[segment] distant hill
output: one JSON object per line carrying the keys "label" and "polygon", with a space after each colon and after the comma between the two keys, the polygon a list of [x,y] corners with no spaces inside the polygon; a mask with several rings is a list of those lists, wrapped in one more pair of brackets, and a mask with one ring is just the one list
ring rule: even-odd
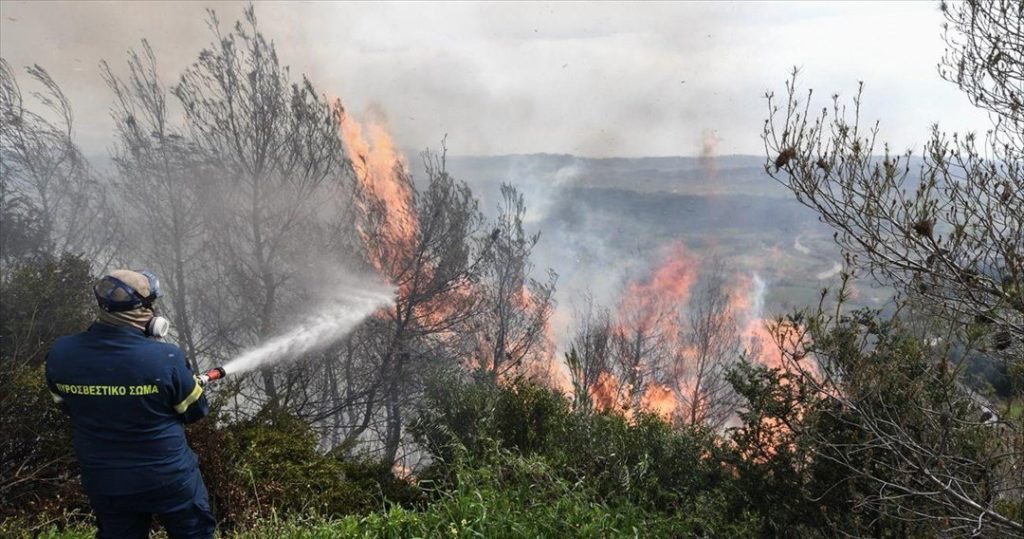
{"label": "distant hill", "polygon": [[[615,303],[624,283],[643,275],[657,262],[664,246],[681,242],[701,258],[720,257],[726,264],[727,270],[737,275],[758,275],[768,283],[767,307],[770,312],[786,311],[816,302],[820,289],[837,278],[840,257],[830,229],[818,221],[816,213],[797,202],[789,190],[766,175],[762,156],[615,158],[594,159],[557,154],[489,156],[448,156],[448,170],[453,176],[468,183],[481,202],[482,211],[492,216],[496,213],[503,181],[514,185],[524,194],[528,209],[527,228],[542,234],[534,255],[538,269],[552,268],[560,275],[557,299],[565,306],[587,290],[606,305]],[[891,292],[865,285],[855,303],[879,307]]]}
{"label": "distant hill", "polygon": [[764,174],[763,157],[738,155],[704,158],[692,157],[586,158],[560,154],[529,154],[525,155],[480,156],[452,156],[448,158],[449,170],[457,177],[472,183],[530,180],[561,185],[626,189],[637,191],[700,194],[718,194],[739,192],[764,196],[786,196],[787,192]]}

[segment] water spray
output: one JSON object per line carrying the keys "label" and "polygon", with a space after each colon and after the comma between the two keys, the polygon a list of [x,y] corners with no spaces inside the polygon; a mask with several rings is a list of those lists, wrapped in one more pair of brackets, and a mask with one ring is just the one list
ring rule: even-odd
{"label": "water spray", "polygon": [[366,318],[392,302],[394,290],[377,286],[364,286],[358,289],[350,288],[338,292],[343,300],[327,303],[292,329],[267,341],[255,348],[246,351],[225,364],[209,370],[197,377],[200,384],[204,385],[224,378],[229,373],[233,375],[252,370],[262,365],[295,359],[329,345],[342,338],[354,329]]}

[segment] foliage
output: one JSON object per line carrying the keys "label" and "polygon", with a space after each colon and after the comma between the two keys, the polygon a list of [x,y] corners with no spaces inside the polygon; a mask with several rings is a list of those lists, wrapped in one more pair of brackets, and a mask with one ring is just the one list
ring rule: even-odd
{"label": "foliage", "polygon": [[588,484],[569,481],[541,457],[525,457],[496,450],[492,455],[493,459],[475,468],[459,468],[457,485],[453,490],[445,492],[423,512],[393,509],[386,513],[378,513],[355,522],[351,520],[348,532],[358,537],[459,536],[506,537],[593,537],[597,536],[618,537],[628,536],[687,537],[714,533],[736,537],[749,536],[743,522],[724,523],[720,512],[721,504],[712,499],[702,501],[699,512],[668,514],[644,508],[623,498],[604,500]]}
{"label": "foliage", "polygon": [[[300,518],[268,517],[234,536],[241,538],[324,538],[489,537],[705,537],[711,529],[719,536],[738,537],[755,537],[743,522],[729,523],[713,529],[706,522],[719,520],[720,500],[710,499],[703,501],[700,514],[670,515],[645,510],[628,503],[607,504],[596,501],[588,490],[559,479],[549,467],[541,461],[508,455],[499,470],[491,467],[464,471],[459,490],[448,493],[422,510],[412,510],[396,506],[364,516],[352,516],[336,519],[311,516]],[[44,534],[40,537],[91,537],[85,529],[77,528],[71,534]]]}
{"label": "foliage", "polygon": [[42,364],[46,353],[57,337],[85,330],[92,318],[92,278],[90,265],[87,260],[70,254],[65,254],[58,258],[45,256],[35,261],[27,261],[15,265],[8,276],[4,278],[0,290],[0,303],[3,315],[0,319],[0,357],[5,364]]}
{"label": "foliage", "polygon": [[0,293],[3,315],[0,319],[0,364],[4,373],[0,378],[0,497],[6,501],[0,508],[0,520],[15,515],[37,515],[40,519],[84,508],[84,498],[78,480],[78,472],[70,442],[70,425],[54,404],[46,384],[43,364],[46,352],[58,336],[84,330],[90,319],[91,279],[88,261],[66,253],[59,260],[44,256],[34,262],[19,263],[4,281]]}
{"label": "foliage", "polygon": [[353,461],[342,454],[319,451],[318,435],[305,422],[277,408],[268,407],[249,420],[217,427],[215,418],[191,426],[188,434],[191,445],[200,457],[201,469],[222,527],[228,529],[247,526],[272,514],[290,518],[306,514],[314,514],[332,518],[348,514],[364,514],[383,505],[384,501],[407,504],[416,500],[420,493],[415,487],[393,476],[390,466],[381,463]]}
{"label": "foliage", "polygon": [[564,397],[548,389],[517,379],[511,387],[501,387],[488,380],[476,383],[464,381],[452,374],[429,383],[425,397],[427,403],[413,427],[416,438],[438,461],[438,469],[445,462],[453,463],[461,456],[475,458],[486,454],[495,443],[527,455],[554,451],[567,434],[570,415],[568,403]]}
{"label": "foliage", "polygon": [[[844,249],[847,272],[860,271],[898,290],[898,318],[880,322],[870,313],[813,317],[808,352],[816,354],[823,371],[805,379],[809,388],[831,400],[836,430],[818,430],[813,456],[830,459],[864,484],[858,506],[879,512],[876,523],[913,526],[930,519],[947,534],[1024,534],[1018,501],[1024,497],[1024,424],[1012,415],[1024,395],[1019,373],[1024,372],[1024,255],[1024,144],[1021,137],[1024,106],[1020,83],[1024,60],[1024,4],[1014,0],[975,0],[941,5],[946,18],[947,53],[939,67],[940,75],[958,86],[976,106],[988,111],[992,127],[982,136],[972,133],[947,135],[936,126],[924,147],[920,170],[912,172],[910,151],[900,156],[876,145],[879,124],[862,124],[859,89],[849,108],[834,94],[831,106],[814,113],[810,92],[805,99],[797,95],[795,71],[781,103],[768,92],[769,115],[762,134],[767,156],[764,169],[835,230],[835,240]],[[994,401],[965,389],[964,365],[994,362],[1002,400]],[[848,289],[844,288],[838,303],[842,306]]]}
{"label": "foliage", "polygon": [[77,464],[71,444],[70,426],[64,414],[54,405],[47,386],[42,366],[20,364],[6,370],[0,381],[0,499],[5,500],[0,506],[0,522],[13,519],[28,527],[47,524],[56,521],[61,524],[83,520],[82,513],[89,511],[87,501],[79,481]]}
{"label": "foliage", "polygon": [[477,368],[488,373],[495,380],[524,371],[532,366],[542,366],[551,350],[545,331],[553,309],[553,296],[557,277],[551,269],[546,282],[531,278],[534,268],[530,259],[532,251],[539,240],[540,232],[530,235],[525,232],[523,221],[526,214],[526,206],[524,196],[511,184],[502,184],[496,226],[488,239],[478,292],[484,299],[480,315],[471,326],[473,357],[478,364]]}
{"label": "foliage", "polygon": [[[641,415],[630,421],[616,414],[593,414],[572,410],[566,398],[559,392],[521,380],[505,387],[450,379],[434,384],[426,397],[426,410],[414,428],[418,438],[437,460],[421,475],[421,484],[434,484],[443,492],[461,489],[466,467],[501,468],[507,461],[495,462],[496,456],[508,454],[545,463],[558,480],[587,491],[599,504],[624,504],[670,516],[691,515],[693,520],[675,522],[679,529],[705,530],[697,533],[710,533],[728,522],[747,523],[746,508],[727,512],[724,502],[730,494],[730,476],[720,465],[724,450],[715,435],[699,429],[675,430],[654,415]],[[711,500],[717,500],[712,518],[704,512]]]}
{"label": "foliage", "polygon": [[959,376],[949,359],[910,333],[896,320],[881,320],[866,310],[830,319],[821,313],[798,318],[809,327],[805,350],[817,359],[815,367],[797,364],[801,360],[789,354],[785,369],[741,365],[729,377],[748,405],[740,415],[742,424],[731,434],[737,454],[738,485],[752,507],[774,507],[764,531],[771,534],[787,529],[841,529],[854,533],[891,537],[1009,533],[1019,515],[1019,478],[1014,475],[1014,455],[1022,441],[1013,437],[1002,421],[988,420],[985,409],[959,382]]}

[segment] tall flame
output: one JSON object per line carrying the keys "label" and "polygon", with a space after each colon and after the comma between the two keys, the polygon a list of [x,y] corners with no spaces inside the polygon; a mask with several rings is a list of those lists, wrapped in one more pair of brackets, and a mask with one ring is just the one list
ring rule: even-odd
{"label": "tall flame", "polygon": [[675,243],[667,249],[662,262],[647,279],[632,282],[626,288],[619,308],[620,327],[625,324],[647,327],[658,325],[657,329],[666,330],[666,334],[671,333],[675,326],[675,312],[689,300],[690,292],[698,277],[698,263],[696,257],[691,254],[682,243]]}
{"label": "tall flame", "polygon": [[[566,365],[556,359],[554,334],[550,318],[553,311],[549,311],[546,316],[541,320],[540,337],[530,356],[525,359],[523,367],[526,376],[564,394],[571,394],[573,390],[573,385]],[[528,287],[524,285],[517,301],[516,307],[527,312],[535,312],[539,307],[540,300],[531,293]]]}
{"label": "tall flame", "polygon": [[[675,243],[665,250],[660,264],[654,268],[646,278],[630,282],[624,289],[618,310],[618,320],[613,329],[615,337],[628,350],[620,349],[619,354],[634,356],[625,359],[620,367],[628,371],[619,373],[623,379],[608,371],[601,372],[596,383],[590,389],[591,401],[597,410],[618,412],[631,419],[638,410],[652,413],[670,421],[680,405],[672,380],[665,383],[650,379],[653,372],[639,372],[656,369],[642,363],[659,360],[645,355],[658,353],[654,349],[670,354],[679,347],[679,310],[688,302],[692,288],[698,277],[698,260],[680,243]],[[642,380],[639,388],[634,385]]]}
{"label": "tall flame", "polygon": [[[340,127],[342,139],[351,161],[360,191],[359,203],[365,219],[374,226],[373,235],[365,224],[361,225],[359,231],[366,246],[370,261],[376,268],[394,280],[412,253],[420,225],[414,207],[413,188],[404,158],[397,150],[381,114],[371,114],[370,119],[362,124],[343,109]],[[550,327],[545,318],[540,347],[524,360],[523,370],[528,375],[566,392],[570,392],[572,385],[565,367],[555,361]],[[473,296],[476,292],[470,283],[462,283],[447,301],[434,302],[422,315],[428,324],[440,325],[459,307],[460,299]],[[535,309],[537,301],[526,286],[513,299],[513,307],[527,311]],[[466,363],[471,369],[494,365],[482,350],[477,350]],[[411,283],[399,282],[399,294],[408,294]],[[430,273],[431,268],[420,268]]]}
{"label": "tall flame", "polygon": [[[404,158],[396,151],[394,142],[386,127],[386,122],[378,115],[362,125],[343,108],[340,125],[342,139],[349,156],[361,191],[359,199],[364,215],[379,217],[379,232],[384,243],[389,243],[396,250],[409,250],[419,227],[413,204],[413,193]],[[377,242],[376,248],[371,248],[366,228],[359,228],[370,253],[370,261],[378,269],[390,274],[394,268],[388,268],[389,261],[396,253],[390,252]]]}
{"label": "tall flame", "polygon": [[[369,262],[390,278],[394,278],[412,251],[419,227],[415,209],[413,188],[404,158],[396,149],[382,116],[374,115],[363,124],[342,110],[340,129],[360,190],[359,205],[367,221],[358,228],[369,253]],[[628,283],[624,288],[614,331],[622,337],[653,335],[680,361],[692,361],[694,354],[680,341],[679,314],[689,301],[692,289],[699,277],[699,260],[680,242],[665,249],[661,262],[645,278]],[[730,295],[730,309],[738,315],[744,347],[766,365],[782,368],[786,365],[784,353],[779,350],[779,342],[790,351],[799,349],[803,328],[783,324],[771,326],[763,315],[765,283],[755,274],[737,281]],[[686,379],[645,379],[642,388],[605,370],[590,388],[590,398],[596,409],[621,413],[631,420],[640,409],[670,421],[683,411],[681,397],[693,383]],[[521,372],[567,394],[573,391],[565,365],[555,359],[550,321],[545,320],[541,347],[524,360]],[[535,307],[535,300],[524,286],[515,299],[515,307],[527,311]],[[705,135],[704,167],[714,176],[713,140]],[[481,349],[467,363],[480,368],[494,364]],[[443,318],[447,312],[444,305],[435,305],[431,316]],[[473,295],[471,286],[460,294]],[[373,226],[372,238],[368,227]]]}
{"label": "tall flame", "polygon": [[648,385],[641,399],[641,408],[644,410],[654,414],[667,421],[671,420],[679,407],[679,401],[671,387],[658,383]]}
{"label": "tall flame", "polygon": [[730,301],[733,311],[740,314],[741,325],[740,329],[744,347],[751,355],[753,359],[769,367],[784,369],[789,369],[785,356],[801,356],[803,352],[802,342],[805,336],[804,328],[787,321],[775,321],[767,319],[764,314],[766,286],[764,280],[755,272],[749,277],[741,278],[734,287],[730,295]]}

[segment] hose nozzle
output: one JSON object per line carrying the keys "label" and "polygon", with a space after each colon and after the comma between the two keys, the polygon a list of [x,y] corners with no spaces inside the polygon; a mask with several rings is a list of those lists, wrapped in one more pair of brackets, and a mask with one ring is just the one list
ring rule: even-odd
{"label": "hose nozzle", "polygon": [[198,378],[200,385],[205,385],[210,382],[218,380],[226,376],[226,373],[222,367],[216,367],[198,376]]}

